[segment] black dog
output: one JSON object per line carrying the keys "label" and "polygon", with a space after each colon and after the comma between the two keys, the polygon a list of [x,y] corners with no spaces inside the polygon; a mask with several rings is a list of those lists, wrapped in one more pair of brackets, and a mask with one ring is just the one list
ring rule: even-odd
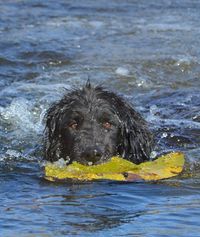
{"label": "black dog", "polygon": [[113,156],[118,155],[137,164],[149,160],[149,158],[152,146],[152,136],[143,118],[126,102],[114,93],[106,91],[101,87],[92,87],[88,81],[86,85],[83,89],[73,91],[65,96],[58,102],[53,105],[48,111],[46,117],[45,159],[53,162],[61,158],[67,161],[67,164],[77,161],[82,164],[89,165],[103,163]]}

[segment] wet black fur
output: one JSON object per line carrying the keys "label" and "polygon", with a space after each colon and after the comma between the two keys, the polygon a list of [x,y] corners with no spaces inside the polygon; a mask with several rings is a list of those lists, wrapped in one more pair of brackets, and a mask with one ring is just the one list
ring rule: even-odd
{"label": "wet black fur", "polygon": [[[90,164],[95,164],[102,163],[107,160],[112,156],[117,155],[121,156],[125,159],[137,164],[149,160],[150,153],[152,148],[152,136],[143,118],[125,101],[117,95],[115,93],[107,91],[101,87],[92,87],[88,82],[83,89],[74,90],[67,94],[59,101],[51,106],[47,112],[46,117],[45,142],[45,159],[53,162],[61,158],[66,159],[68,164],[73,161],[77,161],[83,164],[88,164],[88,162],[93,162]],[[111,123],[111,128],[106,128],[102,126],[107,122]],[[75,121],[77,125],[76,129],[69,126]]]}

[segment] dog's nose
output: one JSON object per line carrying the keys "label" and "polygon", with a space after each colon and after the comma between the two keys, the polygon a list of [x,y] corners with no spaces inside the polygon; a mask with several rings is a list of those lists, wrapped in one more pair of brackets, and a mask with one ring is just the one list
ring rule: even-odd
{"label": "dog's nose", "polygon": [[101,159],[102,155],[102,151],[97,147],[90,147],[86,148],[84,152],[83,152],[81,156],[82,156],[82,158],[88,162],[90,162],[95,163]]}

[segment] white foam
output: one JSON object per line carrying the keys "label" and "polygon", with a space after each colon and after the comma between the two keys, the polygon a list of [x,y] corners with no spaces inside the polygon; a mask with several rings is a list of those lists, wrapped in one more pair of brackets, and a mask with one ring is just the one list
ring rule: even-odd
{"label": "white foam", "polygon": [[21,131],[29,131],[31,130],[36,132],[40,132],[42,129],[41,119],[39,114],[39,120],[36,113],[36,111],[34,111],[34,104],[27,100],[23,98],[15,98],[17,99],[13,99],[13,100],[9,106],[5,108],[1,107],[0,106],[1,117],[6,121],[14,126],[14,128],[20,128]]}
{"label": "white foam", "polygon": [[128,69],[124,67],[118,67],[115,72],[116,72],[116,74],[123,76],[129,76],[130,73]]}
{"label": "white foam", "polygon": [[23,155],[21,153],[15,150],[9,149],[8,149],[5,154],[7,155],[5,156],[8,156],[12,158],[14,157],[15,158],[19,158]]}
{"label": "white foam", "polygon": [[90,21],[89,24],[93,27],[97,29],[101,28],[104,24],[102,21]]}
{"label": "white foam", "polygon": [[98,29],[105,25],[103,21],[95,20],[93,20],[91,21],[85,18],[81,18],[72,16],[68,16],[66,17],[59,17],[55,19],[50,19],[46,22],[44,24],[45,26],[50,27],[60,27],[77,28],[81,28],[83,29],[88,27],[89,26],[95,29]]}
{"label": "white foam", "polygon": [[58,159],[60,160],[54,162],[54,166],[55,164],[56,166],[61,168],[66,167],[66,166],[69,161],[69,159],[65,160],[62,158]]}
{"label": "white foam", "polygon": [[137,77],[136,83],[138,87],[147,88],[153,87],[154,86],[150,79],[146,77],[139,77],[138,79]]}

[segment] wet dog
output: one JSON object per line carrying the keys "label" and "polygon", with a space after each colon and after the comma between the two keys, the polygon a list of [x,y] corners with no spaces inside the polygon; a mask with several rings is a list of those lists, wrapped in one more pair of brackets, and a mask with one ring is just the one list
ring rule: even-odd
{"label": "wet dog", "polygon": [[45,142],[45,159],[52,162],[62,158],[69,164],[75,161],[85,165],[93,165],[103,163],[110,159],[113,156],[118,155],[136,164],[149,160],[150,153],[152,148],[153,139],[145,121],[138,112],[135,111],[129,104],[116,94],[108,91],[99,86],[94,87],[88,82],[82,89],[74,90],[67,94],[59,101],[51,106],[47,112],[46,117]]}

